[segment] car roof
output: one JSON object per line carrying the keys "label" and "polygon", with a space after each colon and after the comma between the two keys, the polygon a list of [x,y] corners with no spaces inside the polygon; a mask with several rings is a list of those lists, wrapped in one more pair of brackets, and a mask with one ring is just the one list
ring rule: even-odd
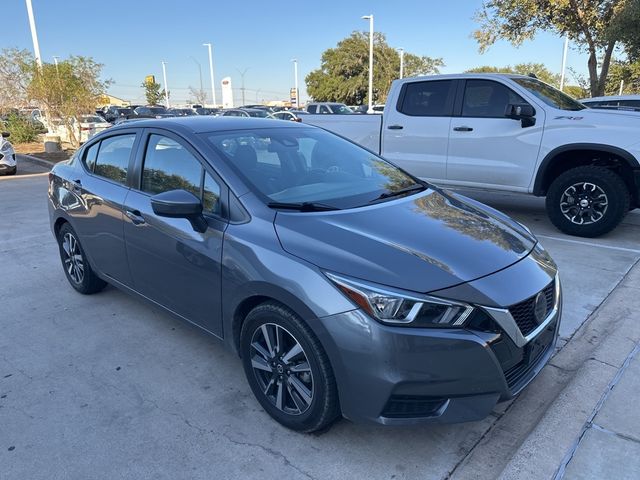
{"label": "car roof", "polygon": [[579,100],[582,102],[605,101],[626,100],[640,100],[640,95],[636,94],[631,94],[629,95],[621,95],[603,96],[587,98]]}
{"label": "car roof", "polygon": [[[219,116],[218,117],[206,116],[188,116],[186,117],[173,117],[157,119],[143,119],[128,123],[119,124],[109,129],[111,132],[122,129],[139,128],[163,128],[171,130],[174,129],[189,133],[202,133],[232,130],[243,130],[271,128],[306,128],[294,122],[275,122],[271,119],[267,118]],[[309,129],[309,124],[305,126]]]}

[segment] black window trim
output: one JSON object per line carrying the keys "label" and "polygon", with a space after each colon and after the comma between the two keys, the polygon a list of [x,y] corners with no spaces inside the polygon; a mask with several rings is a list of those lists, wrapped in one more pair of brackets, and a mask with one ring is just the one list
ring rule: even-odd
{"label": "black window trim", "polygon": [[190,142],[180,135],[172,131],[154,127],[142,128],[141,137],[135,157],[134,166],[132,170],[130,188],[143,195],[149,197],[154,195],[141,189],[142,174],[146,152],[151,136],[152,135],[161,135],[170,138],[178,143],[196,158],[196,160],[200,163],[202,170],[200,181],[200,199],[202,202],[205,174],[209,174],[214,181],[220,186],[221,215],[217,215],[203,210],[203,215],[209,219],[225,223],[229,223],[229,195],[230,190],[228,186],[195,147]]}
{"label": "black window trim", "polygon": [[[133,175],[133,170],[135,163],[136,154],[141,137],[138,130],[134,129],[123,129],[121,130],[114,131],[107,135],[101,135],[98,137],[91,139],[90,143],[88,142],[83,145],[80,160],[81,167],[85,173],[95,178],[106,181],[115,185],[126,188],[130,188],[131,179]],[[132,146],[127,167],[127,176],[125,183],[121,183],[107,177],[94,173],[94,171],[89,169],[86,164],[86,156],[90,148],[99,143],[98,152],[96,156],[96,163],[100,151],[102,142],[111,138],[124,135],[131,135],[131,134],[135,135],[134,142]]]}
{"label": "black window trim", "polygon": [[[396,109],[397,113],[408,116],[413,117],[446,118],[452,117],[454,112],[454,102],[456,95],[456,87],[457,79],[431,79],[429,80],[411,81],[403,84],[396,105]],[[402,108],[408,87],[418,83],[426,83],[429,82],[450,82],[451,84],[445,104],[446,113],[441,115],[418,115],[406,113],[402,111]]]}
{"label": "black window trim", "polygon": [[464,79],[460,81],[457,91],[455,114],[454,116],[462,118],[473,118],[496,119],[502,119],[513,120],[504,115],[502,116],[478,116],[462,115],[462,112],[464,100],[464,96],[466,92],[466,85],[468,81],[483,81],[496,83],[503,86],[523,99],[525,103],[531,106],[534,110],[534,117],[537,112],[535,106],[507,84],[494,79],[482,78],[472,78],[468,79]]}

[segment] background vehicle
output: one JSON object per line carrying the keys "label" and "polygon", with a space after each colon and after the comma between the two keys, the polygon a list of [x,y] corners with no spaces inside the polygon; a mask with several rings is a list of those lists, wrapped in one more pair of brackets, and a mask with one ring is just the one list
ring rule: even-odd
{"label": "background vehicle", "polygon": [[126,118],[134,114],[133,109],[125,107],[117,107],[112,105],[110,106],[106,106],[98,112],[107,122],[114,123],[119,118],[124,117]]}
{"label": "background vehicle", "polygon": [[393,82],[383,115],[324,116],[312,115],[305,118],[305,123],[317,125],[351,139],[396,163],[418,176],[443,185],[512,191],[546,197],[547,214],[556,227],[568,234],[593,237],[607,233],[618,225],[629,209],[638,207],[640,199],[640,115],[631,112],[588,109],[583,105],[547,84],[526,76],[493,74],[462,74],[402,79]]}
{"label": "background vehicle", "polygon": [[199,115],[218,115],[221,110],[217,108],[202,107],[198,107],[193,110]]}
{"label": "background vehicle", "polygon": [[633,111],[640,111],[640,95],[623,95],[621,96],[605,96],[589,98],[580,100],[581,103],[590,108],[603,109],[613,109]]}
{"label": "background vehicle", "polygon": [[290,110],[286,111],[285,110],[273,113],[272,112],[272,116],[277,119],[290,121],[301,122],[303,117],[308,114],[308,112],[299,110]]}
{"label": "background vehicle", "polygon": [[260,118],[273,118],[271,114],[266,110],[262,109],[248,108],[240,108],[238,109],[227,109],[222,111],[221,116],[249,117]]}
{"label": "background vehicle", "polygon": [[2,132],[0,138],[0,175],[15,175],[17,171],[17,165],[15,152],[11,143],[6,139],[11,135],[7,132]]}
{"label": "background vehicle", "polygon": [[[96,134],[112,126],[113,125],[101,117],[96,115],[82,115],[76,119],[72,119],[71,124],[75,137],[82,143],[87,141]],[[59,119],[53,121],[55,134],[59,136],[62,142],[71,142],[70,135],[66,125]]]}
{"label": "background vehicle", "polygon": [[197,115],[196,111],[190,108],[172,108],[166,111],[168,113],[174,116],[190,116]]}
{"label": "background vehicle", "polygon": [[83,294],[96,293],[108,282],[150,301],[225,341],[228,347],[240,353],[248,382],[263,409],[285,427],[307,432],[326,428],[340,414],[355,421],[400,425],[418,422],[460,422],[484,418],[497,403],[517,395],[540,371],[553,353],[561,315],[561,290],[554,262],[525,227],[478,202],[434,188],[359,146],[320,129],[295,123],[250,119],[192,117],[137,122],[112,128],[86,144],[69,162],[55,165],[49,177],[49,213],[65,274],[72,287]]}
{"label": "background vehicle", "polygon": [[332,114],[347,115],[355,113],[348,107],[345,104],[332,102],[321,102],[319,103],[309,103],[306,107],[306,111],[311,114]]}
{"label": "background vehicle", "polygon": [[150,118],[157,118],[172,117],[173,115],[167,111],[166,107],[156,106],[141,106],[134,109],[134,114],[141,117]]}

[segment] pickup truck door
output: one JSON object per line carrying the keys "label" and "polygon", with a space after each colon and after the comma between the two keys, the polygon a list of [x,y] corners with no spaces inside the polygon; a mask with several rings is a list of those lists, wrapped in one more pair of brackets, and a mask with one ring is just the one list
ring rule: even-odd
{"label": "pickup truck door", "polygon": [[459,85],[449,139],[446,184],[466,186],[479,186],[500,189],[527,191],[533,176],[542,138],[544,122],[544,112],[540,109],[536,109],[535,125],[527,126],[520,121],[505,117],[507,105],[517,103],[528,103],[520,95],[504,84],[493,80],[474,79],[464,81]]}
{"label": "pickup truck door", "polygon": [[402,87],[396,105],[390,105],[385,109],[382,134],[382,155],[413,174],[436,182],[445,181],[448,141],[457,80],[427,80],[405,83]]}

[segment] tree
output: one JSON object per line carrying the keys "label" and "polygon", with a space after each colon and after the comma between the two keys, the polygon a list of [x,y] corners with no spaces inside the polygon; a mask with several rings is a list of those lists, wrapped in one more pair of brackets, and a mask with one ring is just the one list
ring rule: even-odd
{"label": "tree", "polygon": [[472,73],[506,73],[526,75],[535,74],[537,78],[544,82],[554,86],[559,86],[560,80],[560,75],[552,72],[544,65],[540,63],[524,63],[511,66],[500,67],[484,66],[473,68],[466,71]]}
{"label": "tree", "polygon": [[640,61],[640,0],[629,0],[624,8],[610,28],[614,32],[613,35],[619,37],[623,45],[630,63]]}
{"label": "tree", "polygon": [[[368,103],[369,33],[353,32],[350,36],[340,41],[335,48],[327,49],[322,55],[320,68],[309,73],[305,78],[308,93],[317,101],[334,101],[358,105]],[[400,59],[398,51],[387,44],[383,33],[375,32],[374,40],[373,103],[384,103],[392,81],[399,77]],[[406,53],[404,57],[404,69],[406,76],[438,73],[438,68],[444,65],[443,60]]]}
{"label": "tree", "polygon": [[207,95],[206,91],[202,89],[197,89],[193,87],[190,86],[189,89],[190,94],[194,104],[204,105],[206,103]]}
{"label": "tree", "polygon": [[[605,87],[612,56],[617,43],[624,40],[628,35],[624,28],[637,29],[637,22],[628,22],[630,4],[638,0],[486,0],[481,8],[476,14],[476,19],[480,24],[480,28],[474,34],[482,52],[499,39],[504,39],[515,45],[520,45],[523,41],[533,38],[538,31],[549,31],[561,36],[566,36],[588,52],[589,87],[592,95],[596,96],[604,94]],[[598,61],[599,57],[602,62],[598,73]]]}
{"label": "tree", "polygon": [[72,56],[56,65],[44,62],[40,68],[35,62],[31,62],[23,67],[30,70],[31,80],[27,88],[27,97],[35,101],[45,110],[50,128],[55,123],[66,128],[71,144],[76,148],[79,144],[78,120],[81,115],[93,112],[101,97],[111,82],[99,80],[103,65],[96,62],[91,57]]}
{"label": "tree", "polygon": [[26,106],[27,102],[27,88],[31,80],[32,72],[30,66],[34,59],[27,50],[21,50],[14,48],[7,48],[0,51],[0,113],[4,112],[11,108]]}
{"label": "tree", "polygon": [[164,96],[164,92],[161,85],[154,80],[150,82],[143,82],[142,85],[145,91],[145,95],[148,105],[156,105],[160,104]]}
{"label": "tree", "polygon": [[606,95],[619,95],[621,83],[623,87],[622,92],[624,94],[640,94],[640,60],[633,62],[626,62],[617,60],[612,62],[610,69],[609,76],[607,80],[605,91]]}

